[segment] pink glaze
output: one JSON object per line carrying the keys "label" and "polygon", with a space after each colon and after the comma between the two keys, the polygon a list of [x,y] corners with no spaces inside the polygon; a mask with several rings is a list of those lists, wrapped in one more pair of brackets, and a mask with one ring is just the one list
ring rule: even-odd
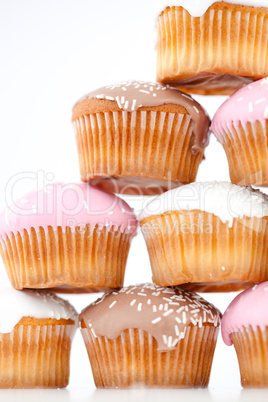
{"label": "pink glaze", "polygon": [[222,334],[224,342],[229,346],[232,346],[231,333],[236,332],[244,328],[252,327],[254,330],[258,327],[265,329],[268,325],[268,282],[264,282],[246,290],[238,295],[229,306],[225,312],[222,319]]}
{"label": "pink glaze", "polygon": [[216,113],[212,121],[211,130],[218,139],[219,140],[222,134],[233,127],[237,127],[240,122],[244,127],[247,122],[252,122],[256,121],[265,122],[268,118],[268,77],[246,86],[237,91],[227,100],[221,106]]}
{"label": "pink glaze", "polygon": [[27,194],[23,197],[17,200],[12,206],[8,206],[0,215],[0,236],[4,236],[19,232],[22,234],[25,229],[29,232],[32,227],[38,230],[40,226],[46,230],[50,225],[54,229],[60,226],[64,229],[68,226],[73,230],[78,226],[83,227],[87,224],[94,226],[120,228],[121,232],[136,233],[137,227],[137,220],[132,210],[128,204],[117,196],[108,193],[84,183],[80,184],[68,184],[56,183],[47,186],[44,190],[36,191]]}

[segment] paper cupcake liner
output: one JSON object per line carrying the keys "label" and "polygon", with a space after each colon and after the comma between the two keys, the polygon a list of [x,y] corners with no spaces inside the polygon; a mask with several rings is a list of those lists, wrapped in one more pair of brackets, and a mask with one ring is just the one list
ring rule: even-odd
{"label": "paper cupcake liner", "polygon": [[[139,111],[129,112],[115,112],[99,113],[83,116],[73,122],[76,135],[80,166],[81,177],[83,181],[95,180],[98,186],[104,185],[106,190],[120,193],[123,187],[127,194],[131,189],[131,183],[141,189],[143,194],[152,194],[152,186],[168,187],[169,183],[173,187],[183,183],[188,183],[195,180],[198,168],[203,158],[203,152],[193,155],[192,148],[194,139],[193,130],[194,124],[190,116],[186,114],[146,111]],[[124,179],[122,185],[118,179]]]}
{"label": "paper cupcake liner", "polygon": [[158,45],[157,78],[158,82],[172,83],[193,93],[227,95],[241,87],[248,81],[247,77],[258,79],[268,76],[268,60],[266,56],[268,24],[268,9],[223,3],[215,4],[200,18],[192,17],[183,7],[171,7],[162,12],[158,20]]}
{"label": "paper cupcake liner", "polygon": [[8,276],[12,284],[16,289],[29,288],[51,288],[63,285],[68,285],[79,288],[84,287],[100,287],[117,288],[123,285],[125,269],[130,245],[133,235],[107,228],[91,227],[87,224],[84,229],[77,228],[73,232],[69,226],[64,232],[60,226],[55,230],[49,226],[47,231],[41,226],[37,232],[33,227],[30,232],[24,231],[23,236],[19,233],[0,239],[0,250]]}
{"label": "paper cupcake liner", "polygon": [[184,211],[168,212],[164,214],[144,219],[141,223],[141,229],[146,242],[150,258],[153,275],[153,281],[157,284],[163,286],[169,286],[187,283],[219,283],[228,284],[230,290],[233,281],[235,289],[238,281],[247,282],[260,282],[268,280],[268,220],[264,218],[252,218],[234,219],[233,226],[229,227],[228,223],[223,223],[219,217],[209,213],[197,210],[193,211]]}
{"label": "paper cupcake liner", "polygon": [[235,347],[239,363],[241,376],[241,382],[243,387],[268,387],[268,328],[262,330],[259,326],[256,330],[250,327],[237,332],[230,334]]}
{"label": "paper cupcake liner", "polygon": [[175,349],[167,352],[161,352],[157,350],[157,341],[147,332],[136,329],[131,329],[123,331],[117,339],[113,340],[103,337],[96,337],[94,331],[87,329],[82,329],[82,334],[85,342],[91,365],[96,386],[99,388],[125,388],[133,386],[162,387],[172,387],[176,388],[195,387],[207,387],[209,382],[211,367],[218,334],[218,328],[211,325],[206,325],[201,328],[192,326],[188,327],[184,339],[179,341]]}
{"label": "paper cupcake liner", "polygon": [[69,366],[71,343],[74,332],[74,325],[17,325],[10,334],[0,334],[0,388],[54,388],[67,387],[69,380]]}
{"label": "paper cupcake liner", "polygon": [[257,186],[268,186],[268,122],[255,121],[251,123],[249,122],[244,126],[240,123],[237,127],[233,127],[228,129],[217,136],[218,140],[224,147],[228,160],[231,180],[233,184],[245,185],[249,184]]}

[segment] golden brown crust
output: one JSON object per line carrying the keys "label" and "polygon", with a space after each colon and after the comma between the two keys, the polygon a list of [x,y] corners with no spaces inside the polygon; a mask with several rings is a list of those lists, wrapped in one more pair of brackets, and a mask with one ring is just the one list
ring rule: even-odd
{"label": "golden brown crust", "polygon": [[[99,113],[119,112],[123,111],[119,107],[116,101],[114,101],[103,99],[88,99],[86,98],[76,104],[73,111],[72,122],[82,116]],[[164,104],[160,106],[148,107],[141,107],[137,110],[142,111],[149,111],[174,113],[187,114],[186,109],[182,106],[177,105],[173,104]]]}
{"label": "golden brown crust", "polygon": [[49,318],[43,319],[39,319],[32,317],[23,317],[16,325],[16,327],[20,325],[25,325],[38,326],[57,325],[73,325],[76,323],[71,319],[55,319]]}
{"label": "golden brown crust", "polygon": [[[215,11],[227,9],[233,11],[253,12],[256,13],[263,12],[265,15],[267,12],[267,8],[265,7],[259,7],[243,5],[239,5],[221,1],[219,2],[215,2],[208,10],[214,9]],[[172,8],[181,9],[182,11],[183,7],[181,6],[175,6],[171,7],[168,7],[159,14],[162,15],[168,10]]]}

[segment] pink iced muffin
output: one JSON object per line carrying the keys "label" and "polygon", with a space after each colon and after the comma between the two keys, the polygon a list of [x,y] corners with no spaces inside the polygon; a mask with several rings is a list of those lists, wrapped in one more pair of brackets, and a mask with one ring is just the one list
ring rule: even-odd
{"label": "pink iced muffin", "polygon": [[15,202],[12,206],[8,206],[0,215],[0,250],[7,272],[12,284],[16,289],[29,288],[49,288],[64,285],[80,288],[90,287],[97,288],[101,287],[116,288],[122,286],[127,258],[131,241],[136,232],[137,226],[137,220],[131,208],[122,199],[98,189],[91,187],[87,184],[65,184],[59,183],[47,186],[44,190],[29,193]]}
{"label": "pink iced muffin", "polygon": [[224,342],[229,346],[234,344],[238,358],[241,375],[241,382],[243,387],[268,387],[268,316],[267,312],[268,302],[268,282],[264,282],[249,289],[243,292],[236,297],[223,315],[222,324],[222,334]]}
{"label": "pink iced muffin", "polygon": [[258,186],[268,186],[268,99],[268,78],[265,78],[242,88],[233,94],[218,110],[213,119],[211,129],[218,140],[224,147],[229,163],[230,175],[232,183],[241,185],[250,184]]}

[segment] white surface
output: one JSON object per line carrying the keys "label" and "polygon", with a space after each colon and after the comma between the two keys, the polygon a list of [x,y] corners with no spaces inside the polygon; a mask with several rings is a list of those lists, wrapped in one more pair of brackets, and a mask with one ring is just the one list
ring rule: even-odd
{"label": "white surface", "polygon": [[75,321],[77,327],[78,321],[78,316],[72,305],[65,301],[59,298],[54,294],[49,294],[30,290],[26,290],[23,292],[18,292],[10,286],[0,287],[0,333],[10,333],[18,322],[24,317],[33,317],[41,319],[47,318],[64,319],[71,319]]}
{"label": "white surface", "polygon": [[[122,0],[23,0],[0,0],[0,52],[2,61],[0,79],[1,138],[0,157],[0,200],[4,203],[6,190],[7,196],[18,195],[36,187],[36,176],[38,171],[39,182],[52,180],[70,182],[79,180],[79,168],[75,140],[71,123],[71,109],[76,100],[89,91],[102,86],[129,79],[150,80],[155,79],[155,52],[153,46],[153,19],[152,10],[155,0],[137,0],[133,2]],[[210,390],[196,391],[95,391],[89,363],[81,336],[78,332],[75,337],[72,353],[70,385],[67,390],[53,391],[0,391],[0,401],[98,401],[143,400],[156,402],[164,399],[190,401],[194,399],[213,401],[257,401],[268,396],[266,391],[241,391],[237,359],[233,348],[225,346],[220,337],[215,356],[210,385]],[[143,238],[140,233],[133,243],[128,262],[125,284],[150,281],[151,277],[149,260]],[[213,137],[198,175],[198,180],[229,180],[226,158],[222,148]],[[233,293],[204,296],[223,311],[233,298]],[[196,97],[209,111],[212,116],[224,98],[210,98]],[[67,297],[79,311],[97,296],[80,295]],[[143,199],[135,201],[129,196],[129,202],[139,210],[144,203]],[[2,284],[8,283],[2,262],[0,268],[0,279]]]}
{"label": "white surface", "polygon": [[228,222],[231,228],[235,218],[252,217],[256,217],[260,218],[268,216],[268,200],[267,196],[260,192],[255,191],[248,187],[243,187],[234,185],[229,182],[196,182],[188,185],[182,186],[167,192],[155,198],[150,202],[145,207],[138,218],[141,220],[148,217],[162,214],[170,211],[193,210],[199,210],[216,215],[225,223]]}

